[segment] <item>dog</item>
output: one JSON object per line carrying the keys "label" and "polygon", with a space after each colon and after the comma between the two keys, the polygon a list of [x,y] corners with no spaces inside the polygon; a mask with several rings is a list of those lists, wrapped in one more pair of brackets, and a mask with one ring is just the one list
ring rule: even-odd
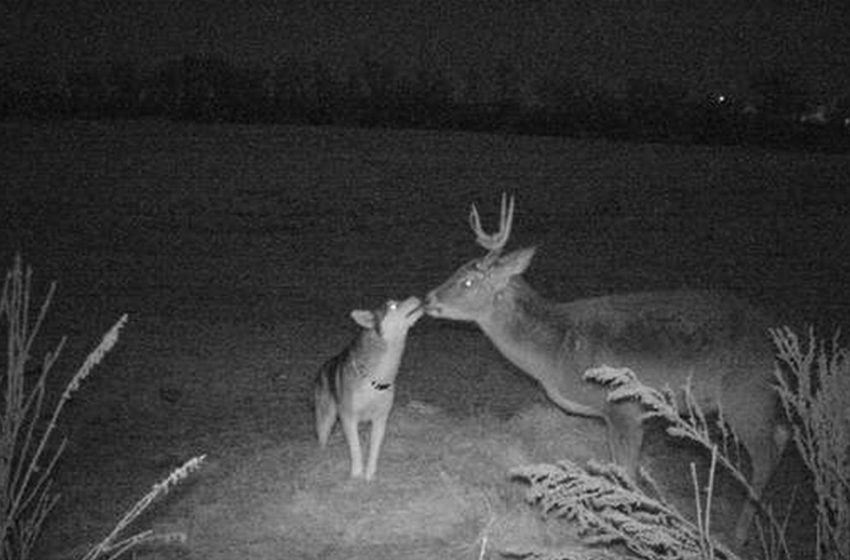
{"label": "dog", "polygon": [[[372,480],[375,474],[381,446],[384,438],[387,420],[394,401],[395,381],[409,330],[425,312],[422,303],[417,297],[411,297],[401,302],[390,300],[376,310],[353,310],[350,317],[364,329],[343,351],[326,362],[319,370],[315,380],[315,410],[316,428],[320,446],[323,450],[338,417],[350,452],[350,477]],[[364,472],[358,425],[365,422],[371,423],[368,461]]]}

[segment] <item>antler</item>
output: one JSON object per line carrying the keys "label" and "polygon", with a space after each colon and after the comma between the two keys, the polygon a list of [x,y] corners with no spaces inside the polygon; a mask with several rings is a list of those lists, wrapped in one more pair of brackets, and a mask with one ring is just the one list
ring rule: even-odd
{"label": "antler", "polygon": [[482,229],[479,214],[473,202],[470,215],[470,225],[477,237],[477,243],[489,251],[488,257],[494,257],[498,255],[507,242],[510,235],[514,210],[514,197],[510,196],[510,203],[507,202],[507,195],[503,192],[501,202],[501,207],[499,231],[493,234],[488,234]]}

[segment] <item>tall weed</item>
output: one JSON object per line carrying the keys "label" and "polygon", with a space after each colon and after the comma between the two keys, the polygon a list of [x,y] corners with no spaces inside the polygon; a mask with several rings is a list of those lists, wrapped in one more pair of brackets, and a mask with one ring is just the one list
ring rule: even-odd
{"label": "tall weed", "polygon": [[[122,316],[105,335],[100,343],[88,356],[66,386],[52,411],[43,409],[49,375],[64,346],[64,338],[44,357],[40,368],[31,373],[32,348],[55,292],[55,283],[51,285],[37,315],[31,317],[30,309],[32,293],[31,270],[24,271],[18,256],[6,275],[0,300],[0,323],[5,326],[6,350],[6,365],[0,385],[0,510],[0,560],[27,560],[31,555],[45,520],[57,502],[59,496],[53,489],[53,473],[66,445],[65,438],[56,443],[51,440],[64,406],[108,351],[116,344],[120,331],[127,322],[127,315]],[[204,455],[190,460],[156,485],[122,517],[107,537],[89,550],[82,560],[113,559],[141,544],[185,542],[186,536],[182,533],[156,534],[148,530],[123,539],[119,536],[152,502],[166,494],[169,490],[201,465]]]}
{"label": "tall weed", "polygon": [[29,558],[45,519],[56,503],[58,496],[52,489],[52,474],[66,444],[65,438],[55,445],[51,439],[64,406],[103,357],[117,342],[119,333],[127,320],[126,314],[112,327],[74,375],[44,423],[42,419],[47,378],[65,343],[64,337],[53,351],[47,353],[39,369],[31,375],[27,368],[32,358],[32,347],[49,307],[56,286],[52,284],[34,320],[30,315],[31,291],[31,270],[24,272],[18,256],[11,270],[7,272],[0,301],[0,320],[6,325],[6,366],[2,381],[3,400],[0,404],[0,486],[0,537],[2,541],[0,560]]}
{"label": "tall weed", "polygon": [[830,344],[816,339],[813,329],[809,329],[807,341],[803,341],[788,327],[771,331],[778,353],[779,360],[776,375],[781,400],[792,427],[792,438],[801,457],[812,474],[816,498],[816,540],[813,553],[818,560],[850,560],[850,453],[850,350],[839,345],[837,332]]}

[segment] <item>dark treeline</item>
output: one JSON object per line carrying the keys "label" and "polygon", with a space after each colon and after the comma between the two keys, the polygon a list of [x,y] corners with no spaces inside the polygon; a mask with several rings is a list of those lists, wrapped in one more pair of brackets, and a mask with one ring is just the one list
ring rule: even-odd
{"label": "dark treeline", "polygon": [[32,71],[6,71],[0,74],[0,118],[55,119],[134,119],[150,117],[199,122],[272,123],[345,126],[450,129],[607,138],[625,140],[709,144],[751,144],[833,151],[850,151],[850,103],[846,98],[831,105],[826,119],[804,117],[814,106],[793,74],[774,72],[754,79],[749,88],[754,93],[747,101],[721,97],[722,92],[700,95],[661,81],[633,79],[618,93],[590,88],[576,79],[545,79],[531,85],[523,84],[514,68],[502,63],[496,69],[496,81],[485,94],[475,75],[455,84],[441,71],[426,65],[408,74],[368,58],[342,77],[321,64],[292,61],[272,69],[237,66],[220,57],[187,56],[148,68],[133,62],[117,62],[49,78]]}

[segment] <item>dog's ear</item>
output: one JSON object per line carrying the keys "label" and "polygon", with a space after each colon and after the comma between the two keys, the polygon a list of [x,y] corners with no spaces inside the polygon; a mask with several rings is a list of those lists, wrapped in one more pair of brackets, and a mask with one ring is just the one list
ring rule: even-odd
{"label": "dog's ear", "polygon": [[376,318],[373,312],[368,310],[352,310],[351,315],[352,319],[360,326],[367,329],[374,329],[376,326]]}

